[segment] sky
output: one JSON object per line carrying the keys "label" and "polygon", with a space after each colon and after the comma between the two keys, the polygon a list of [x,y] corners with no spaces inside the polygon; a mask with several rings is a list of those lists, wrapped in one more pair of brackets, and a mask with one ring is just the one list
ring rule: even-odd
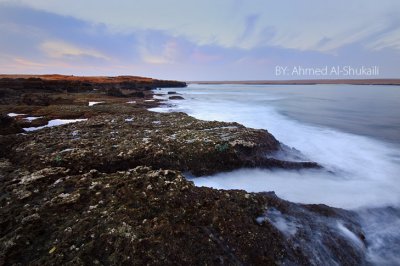
{"label": "sky", "polygon": [[[318,78],[318,76],[306,74],[295,76],[289,70],[298,69],[349,68],[358,69],[376,66],[380,70],[373,78],[400,78],[400,0],[340,0],[332,1],[310,0],[216,0],[107,0],[0,0],[0,73],[15,74],[21,73],[38,74],[58,73],[72,75],[136,75],[167,79],[190,80],[256,80]],[[288,67],[289,75],[279,75],[277,71],[281,67]],[[342,73],[340,77],[325,75],[320,78],[346,78],[348,74]],[[371,78],[364,73],[358,78]]]}

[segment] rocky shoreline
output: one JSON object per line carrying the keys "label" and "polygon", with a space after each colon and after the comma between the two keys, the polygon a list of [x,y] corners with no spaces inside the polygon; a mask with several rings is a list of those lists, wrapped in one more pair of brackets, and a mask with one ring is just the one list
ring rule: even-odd
{"label": "rocky shoreline", "polygon": [[[273,156],[282,149],[290,152],[291,148],[286,147],[265,130],[251,129],[236,123],[197,120],[183,113],[162,114],[147,111],[148,107],[158,106],[158,100],[153,100],[151,88],[185,86],[180,82],[155,80],[137,77],[95,78],[64,77],[59,75],[40,77],[6,77],[0,80],[0,192],[0,265],[52,265],[57,264],[90,265],[175,264],[280,265],[319,265],[323,264],[364,265],[366,244],[356,213],[321,205],[306,205],[291,203],[278,198],[274,193],[249,193],[239,190],[218,190],[195,186],[183,176],[184,172],[199,176],[246,167],[258,167],[291,169],[318,168],[318,163],[305,161],[284,161]],[[53,119],[86,119],[80,122],[27,132],[23,129],[45,126]]]}

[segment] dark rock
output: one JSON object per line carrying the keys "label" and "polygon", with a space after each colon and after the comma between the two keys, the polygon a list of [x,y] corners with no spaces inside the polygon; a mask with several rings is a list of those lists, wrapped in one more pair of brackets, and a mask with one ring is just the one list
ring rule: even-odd
{"label": "dark rock", "polygon": [[0,160],[0,171],[5,175],[0,183],[1,198],[0,218],[1,256],[4,265],[23,264],[51,265],[60,264],[101,264],[105,265],[124,264],[129,265],[160,264],[167,265],[224,263],[228,265],[318,265],[326,264],[355,265],[365,265],[361,247],[356,246],[337,229],[336,224],[341,223],[348,231],[358,235],[362,233],[353,213],[331,208],[329,216],[302,205],[286,202],[269,193],[249,194],[244,191],[227,191],[196,187],[178,172],[169,170],[153,170],[147,167],[140,166],[128,171],[106,174],[93,170],[71,176],[67,168],[53,167],[31,172],[23,168],[11,172],[13,166],[6,160]]}
{"label": "dark rock", "polygon": [[[107,77],[82,77],[55,75],[30,76],[24,75],[20,76],[16,75],[2,75],[3,78],[0,78],[0,104],[9,104],[24,103],[30,105],[34,105],[45,106],[51,104],[51,99],[46,98],[48,94],[71,93],[84,93],[96,91],[110,93],[107,95],[118,97],[125,97],[125,93],[120,90],[143,91],[149,91],[155,88],[172,87],[185,87],[187,83],[176,81],[164,80],[160,80],[148,78],[131,76]],[[31,94],[33,93],[39,95],[28,95],[24,98],[24,94]],[[56,104],[66,104],[64,103],[53,103]]]}
{"label": "dark rock", "polygon": [[108,96],[119,97],[127,97],[120,89],[116,88],[111,88],[107,90],[107,94]]}
{"label": "dark rock", "polygon": [[[49,129],[44,129],[28,136],[10,152],[10,157],[14,162],[18,161],[27,164],[31,168],[39,169],[48,165],[61,166],[69,168],[74,172],[96,169],[105,172],[111,172],[128,169],[140,165],[145,165],[160,168],[189,171],[198,176],[236,169],[242,167],[273,167],[293,169],[318,167],[317,163],[307,162],[291,162],[266,157],[270,153],[274,153],[280,149],[280,143],[270,134],[264,130],[250,129],[236,123],[212,122],[197,120],[182,113],[173,113],[165,114],[143,111],[139,115],[129,116],[125,115],[99,116],[88,121]],[[71,136],[76,130],[80,132],[79,141]],[[60,153],[65,149],[69,148],[70,152]],[[98,123],[102,125],[101,130],[97,128]],[[55,160],[59,155],[63,160]]]}
{"label": "dark rock", "polygon": [[168,95],[177,94],[175,91],[168,91],[167,93]]}
{"label": "dark rock", "polygon": [[20,133],[24,132],[24,130],[22,128],[16,121],[13,117],[10,117],[6,114],[0,114],[0,135],[4,135]]}
{"label": "dark rock", "polygon": [[32,93],[30,94],[24,94],[22,97],[22,103],[26,104],[26,105],[45,106],[51,105],[50,104],[51,101],[49,95],[42,93]]}
{"label": "dark rock", "polygon": [[42,117],[29,121],[23,118],[17,120],[17,124],[21,127],[23,128],[34,127],[38,127],[43,126],[48,124],[48,119],[43,117]]}
{"label": "dark rock", "polygon": [[3,98],[17,95],[18,94],[15,90],[8,88],[0,88],[0,98]]}
{"label": "dark rock", "polygon": [[172,100],[182,100],[185,99],[181,96],[170,96],[169,99]]}
{"label": "dark rock", "polygon": [[144,92],[140,91],[136,92],[133,92],[126,95],[129,97],[133,97],[144,98],[145,96]]}

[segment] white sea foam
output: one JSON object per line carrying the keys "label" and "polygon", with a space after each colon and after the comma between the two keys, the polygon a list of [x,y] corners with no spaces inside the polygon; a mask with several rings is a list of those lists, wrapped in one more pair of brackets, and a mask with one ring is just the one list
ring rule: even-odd
{"label": "white sea foam", "polygon": [[29,121],[33,121],[37,119],[41,118],[43,117],[25,117],[24,119]]}
{"label": "white sea foam", "polygon": [[38,127],[34,127],[24,128],[25,131],[34,131],[45,128],[50,127],[52,127],[66,124],[78,122],[85,121],[88,119],[53,119],[55,120],[50,120],[47,125]]}
{"label": "white sea foam", "polygon": [[97,102],[99,101],[89,101],[88,106],[93,106],[98,104],[105,103],[103,101]]}
{"label": "white sea foam", "polygon": [[24,116],[26,114],[12,113],[8,113],[7,115],[10,117]]}
{"label": "white sea foam", "polygon": [[266,129],[284,144],[299,150],[310,160],[315,161],[323,166],[325,170],[307,170],[297,171],[253,169],[242,169],[227,173],[222,173],[193,179],[196,185],[213,187],[223,189],[244,189],[251,192],[268,191],[275,191],[278,196],[295,202],[312,203],[324,203],[332,206],[353,209],[366,206],[375,206],[398,205],[400,201],[400,153],[399,149],[383,142],[366,137],[342,132],[334,129],[304,124],[291,119],[279,113],[271,103],[284,96],[269,95],[268,93],[261,93],[255,89],[227,90],[225,86],[219,87],[190,85],[187,89],[179,89],[179,93],[184,95],[187,100],[179,102],[176,106],[156,108],[151,110],[162,112],[179,111],[185,112],[199,119],[239,122],[249,127]]}
{"label": "white sea foam", "polygon": [[338,230],[339,228],[339,232],[351,241],[358,247],[362,249],[364,248],[364,244],[363,243],[360,239],[360,238],[356,236],[356,235],[340,222],[338,220],[337,225]]}
{"label": "white sea foam", "polygon": [[370,209],[359,211],[359,214],[368,245],[368,250],[367,255],[370,262],[374,265],[399,265],[400,259],[399,249],[400,249],[400,208],[390,208]]}
{"label": "white sea foam", "polygon": [[278,210],[272,208],[272,209],[267,210],[267,212],[262,216],[256,218],[257,223],[261,224],[266,221],[270,222],[271,223],[280,231],[285,235],[288,237],[295,235],[299,226],[300,226],[293,217],[289,217],[284,215]]}
{"label": "white sea foam", "polygon": [[[324,170],[285,170],[245,169],[192,179],[197,186],[205,186],[223,189],[242,189],[253,192],[268,191],[275,191],[278,196],[291,201],[305,203],[324,203],[331,206],[357,210],[368,244],[366,253],[368,261],[375,265],[399,265],[400,257],[398,252],[400,240],[400,172],[400,146],[363,136],[347,133],[331,128],[302,123],[281,114],[273,103],[285,97],[285,93],[275,94],[269,93],[260,86],[224,85],[219,86],[191,85],[187,88],[176,90],[186,98],[173,106],[169,105],[151,110],[162,112],[181,111],[200,119],[238,122],[249,127],[266,129],[284,144],[299,150],[309,159],[317,162],[323,166]],[[284,232],[293,232],[296,227],[275,215],[275,221],[267,216],[258,217],[259,222],[267,220]],[[335,229],[357,246],[362,247],[362,242],[357,236],[342,224],[338,223]],[[397,121],[396,113],[392,117]]]}

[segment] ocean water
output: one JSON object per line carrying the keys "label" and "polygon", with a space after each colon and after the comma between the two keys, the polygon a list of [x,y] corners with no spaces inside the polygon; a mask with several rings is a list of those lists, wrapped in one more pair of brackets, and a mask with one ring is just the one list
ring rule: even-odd
{"label": "ocean water", "polygon": [[309,159],[322,165],[325,169],[317,170],[287,170],[241,169],[230,172],[192,179],[197,186],[206,186],[221,189],[243,189],[250,192],[273,191],[281,198],[300,203],[322,203],[330,206],[354,210],[360,214],[364,228],[367,233],[367,240],[371,243],[368,255],[372,264],[400,265],[400,255],[396,253],[400,246],[400,230],[396,229],[400,222],[400,86],[315,85],[196,85],[192,84],[186,88],[174,89],[186,99],[169,101],[166,93],[172,89],[157,90],[156,93],[165,94],[157,97],[166,100],[164,107],[152,109],[161,112],[184,112],[194,117],[205,120],[234,121],[249,127],[266,129],[283,143],[300,151]]}
{"label": "ocean water", "polygon": [[[371,207],[378,207],[390,205],[400,205],[400,87],[380,86],[325,85],[296,86],[243,85],[192,85],[177,90],[186,100],[168,101],[164,107],[155,110],[164,112],[177,111],[185,112],[197,118],[206,120],[235,121],[249,127],[266,129],[283,143],[300,151],[308,158],[321,164],[325,170],[310,170],[296,171],[253,169],[241,169],[237,171],[192,179],[198,185],[229,189],[244,189],[251,192],[274,191],[281,197],[295,202],[308,203],[322,203],[332,206],[353,209],[366,206]],[[161,90],[162,94],[169,90]]]}

